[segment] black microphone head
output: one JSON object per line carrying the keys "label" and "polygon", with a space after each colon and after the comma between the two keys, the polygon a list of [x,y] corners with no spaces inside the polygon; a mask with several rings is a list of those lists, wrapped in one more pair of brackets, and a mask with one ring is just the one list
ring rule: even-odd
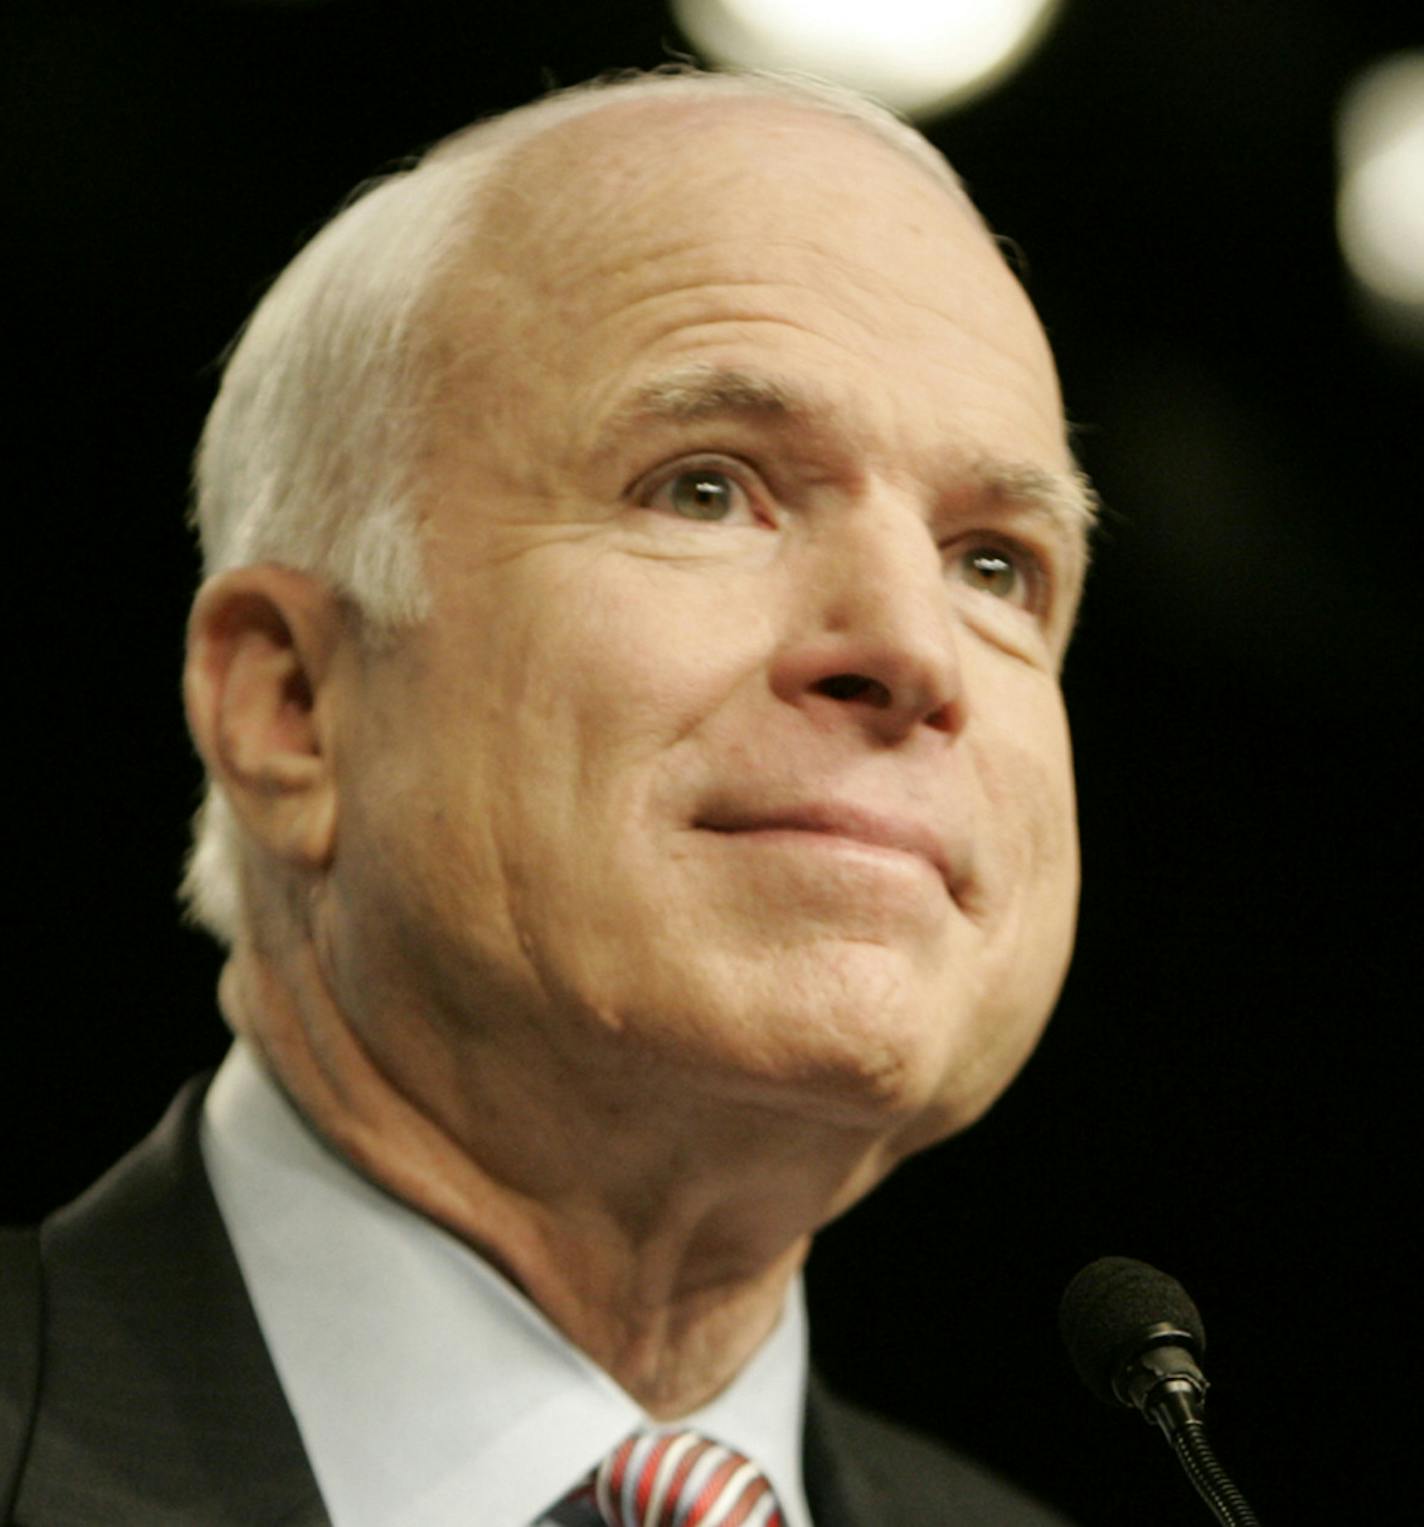
{"label": "black microphone head", "polygon": [[1089,1390],[1109,1404],[1121,1400],[1113,1381],[1122,1363],[1141,1348],[1167,1341],[1194,1349],[1198,1357],[1206,1347],[1201,1316],[1183,1287],[1174,1278],[1143,1262],[1123,1257],[1104,1257],[1083,1268],[1067,1286],[1059,1308],[1059,1328],[1074,1367]]}

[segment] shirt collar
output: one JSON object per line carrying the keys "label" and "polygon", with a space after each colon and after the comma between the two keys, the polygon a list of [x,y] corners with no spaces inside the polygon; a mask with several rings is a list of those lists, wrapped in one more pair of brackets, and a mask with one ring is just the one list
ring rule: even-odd
{"label": "shirt collar", "polygon": [[[526,1527],[590,1471],[630,1431],[650,1423],[637,1403],[464,1243],[368,1182],[318,1138],[246,1046],[238,1041],[220,1069],[206,1100],[201,1137],[205,1164],[257,1314],[328,1510],[338,1527],[436,1527],[479,1520],[481,1527]],[[806,1371],[805,1308],[798,1281],[775,1329],[729,1387],[707,1406],[681,1421],[756,1459],[774,1485],[790,1527],[810,1527],[801,1476],[801,1437]]]}

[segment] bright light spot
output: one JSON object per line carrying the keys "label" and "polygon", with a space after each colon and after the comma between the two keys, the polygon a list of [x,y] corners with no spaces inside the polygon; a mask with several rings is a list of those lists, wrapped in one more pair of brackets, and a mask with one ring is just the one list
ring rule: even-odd
{"label": "bright light spot", "polygon": [[1015,67],[1040,39],[1057,5],[1057,0],[671,0],[679,25],[702,53],[715,62],[741,67],[782,69],[834,80],[873,96],[907,114],[927,116],[985,90]]}
{"label": "bright light spot", "polygon": [[1337,208],[1337,225],[1342,248],[1354,276],[1372,295],[1393,306],[1424,309],[1424,53],[1403,54],[1375,66],[1352,86],[1341,107],[1337,134],[1341,174]]}

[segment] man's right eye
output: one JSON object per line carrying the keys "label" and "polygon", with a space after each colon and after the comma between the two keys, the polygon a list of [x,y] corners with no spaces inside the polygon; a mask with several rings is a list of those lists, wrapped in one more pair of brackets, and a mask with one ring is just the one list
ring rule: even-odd
{"label": "man's right eye", "polygon": [[638,500],[650,508],[659,508],[684,519],[711,522],[757,523],[760,519],[755,502],[740,477],[713,462],[684,464],[673,470],[653,476],[636,494]]}
{"label": "man's right eye", "polygon": [[670,509],[686,518],[717,521],[730,517],[737,509],[742,490],[728,474],[716,470],[700,469],[679,473],[668,482],[661,494]]}

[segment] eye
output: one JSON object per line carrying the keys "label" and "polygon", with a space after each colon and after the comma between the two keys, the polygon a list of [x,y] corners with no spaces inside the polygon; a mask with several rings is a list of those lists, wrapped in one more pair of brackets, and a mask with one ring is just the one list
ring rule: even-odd
{"label": "eye", "polygon": [[683,463],[672,471],[653,477],[636,494],[637,499],[649,507],[660,508],[685,519],[708,522],[739,521],[743,523],[760,518],[750,492],[737,475],[716,462],[700,463]]}
{"label": "eye", "polygon": [[711,469],[699,469],[680,472],[666,484],[661,494],[670,509],[687,518],[702,520],[722,520],[732,514],[736,508],[740,492],[738,485],[725,473]]}
{"label": "eye", "polygon": [[954,566],[962,580],[970,587],[984,592],[999,600],[1023,607],[1031,607],[1035,602],[1038,592],[1038,570],[1036,562],[1028,552],[991,544],[972,546],[957,555]]}

